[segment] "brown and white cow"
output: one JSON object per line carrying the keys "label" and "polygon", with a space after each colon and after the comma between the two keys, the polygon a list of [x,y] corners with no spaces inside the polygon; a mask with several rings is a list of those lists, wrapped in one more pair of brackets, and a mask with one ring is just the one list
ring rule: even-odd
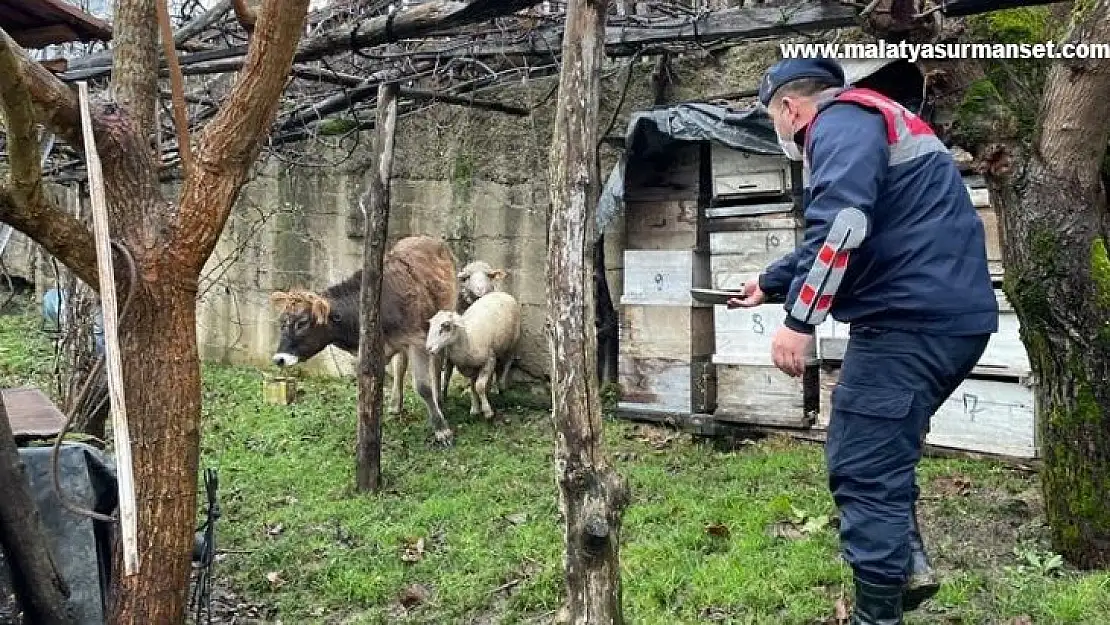
{"label": "brown and white cow", "polygon": [[[383,351],[386,360],[399,356],[393,380],[393,410],[400,413],[403,396],[403,382],[406,365],[411,364],[414,384],[427,409],[429,422],[437,442],[448,445],[454,438],[441,409],[438,379],[442,369],[441,358],[428,353],[425,343],[429,328],[428,320],[439,310],[455,308],[458,295],[455,257],[443,240],[426,236],[414,236],[399,240],[384,258],[379,320],[384,344]],[[283,368],[308,360],[331,344],[357,357],[359,347],[361,275],[360,269],[345,280],[318,292],[296,290],[271,293],[270,299],[280,311],[280,340],[272,361]]]}

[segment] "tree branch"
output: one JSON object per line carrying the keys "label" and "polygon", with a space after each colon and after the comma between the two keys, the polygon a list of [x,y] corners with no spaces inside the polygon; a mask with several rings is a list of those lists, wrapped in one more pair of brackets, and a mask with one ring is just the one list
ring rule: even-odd
{"label": "tree branch", "polygon": [[69,144],[79,151],[84,149],[80,129],[79,107],[75,92],[42,66],[29,58],[27,53],[0,27],[0,55],[11,58],[10,71],[5,70],[5,79],[19,81],[23,84],[36,108],[36,119],[47,126]]}
{"label": "tree branch", "polygon": [[158,18],[166,59],[170,74],[173,112],[178,146],[184,172],[187,176],[192,167],[192,156],[189,138],[183,79],[177,57],[170,20],[168,5],[168,0],[158,0]]}
{"label": "tree branch", "polygon": [[31,90],[33,82],[23,73],[25,56],[22,50],[4,31],[0,30],[0,102],[6,121],[7,148],[11,167],[11,188],[0,187],[0,219],[29,236],[73,269],[80,278],[95,287],[97,283],[95,270],[96,260],[91,234],[83,225],[60,209],[47,197],[43,185],[39,144],[35,129],[36,108]]}
{"label": "tree branch", "polygon": [[257,20],[257,13],[252,7],[248,5],[247,0],[232,0],[232,6],[236,16],[240,24],[247,33],[252,33]]}
{"label": "tree branch", "polygon": [[216,243],[236,197],[261,147],[261,142],[274,118],[307,13],[308,0],[266,0],[260,10],[245,65],[226,103],[202,133],[198,141],[194,172],[184,183],[179,221],[169,246],[173,254],[181,254],[180,261],[198,275]]}

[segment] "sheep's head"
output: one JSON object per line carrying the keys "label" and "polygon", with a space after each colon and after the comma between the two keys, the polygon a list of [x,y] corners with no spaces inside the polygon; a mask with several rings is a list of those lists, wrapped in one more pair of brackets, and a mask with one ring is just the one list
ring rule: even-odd
{"label": "sheep's head", "polygon": [[440,310],[429,321],[429,330],[426,341],[426,349],[433,354],[439,354],[442,350],[456,341],[461,331],[460,323],[461,315],[454,311]]}
{"label": "sheep's head", "polygon": [[495,269],[485,261],[471,261],[457,274],[460,284],[460,298],[468,305],[483,296],[500,288],[500,281],[507,277],[508,272],[502,269]]}

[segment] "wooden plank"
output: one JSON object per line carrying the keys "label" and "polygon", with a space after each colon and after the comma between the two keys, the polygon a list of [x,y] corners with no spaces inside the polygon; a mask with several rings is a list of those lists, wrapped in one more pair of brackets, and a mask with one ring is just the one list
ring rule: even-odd
{"label": "wooden plank", "polygon": [[[926,439],[927,444],[973,452],[979,452],[1018,458],[1037,458],[1034,396],[1032,388],[1026,383],[1003,380],[970,378],[964,381],[934,415],[931,421],[931,429]],[[822,368],[820,406],[814,429],[827,430],[831,409],[831,393],[838,380],[840,370]]]}
{"label": "wooden plank", "polygon": [[714,289],[740,289],[747,280],[756,276],[770,264],[796,248],[799,235],[799,227],[793,215],[770,217],[755,217],[736,220],[735,229],[725,232],[710,232],[709,237],[711,284]]}
{"label": "wooden plank", "polygon": [[714,220],[710,225],[713,231],[726,231],[727,218],[734,217],[746,217],[781,214],[782,213],[791,214],[795,205],[791,202],[773,202],[771,203],[719,204],[706,208],[705,212],[707,217]]}
{"label": "wooden plank", "polygon": [[1002,272],[1002,248],[997,214],[995,210],[990,208],[982,208],[977,211],[980,219],[984,226],[986,243],[986,250],[988,262],[992,275]]}
{"label": "wooden plank", "polygon": [[[715,349],[712,361],[716,364],[772,366],[771,344],[775,333],[783,323],[787,313],[781,304],[765,304],[751,308],[731,310],[724,306],[714,306]],[[815,347],[809,358],[816,360]]]}
{"label": "wooden plank", "polygon": [[622,353],[619,358],[619,384],[621,388],[621,396],[618,407],[623,410],[639,412],[656,412],[686,414],[712,411],[715,406],[717,385],[713,369],[704,358],[696,358],[690,361],[656,358],[636,358]]}
{"label": "wooden plank", "polygon": [[622,305],[620,312],[619,339],[620,353],[636,358],[662,358],[690,362],[693,357],[708,357],[712,354],[714,345],[713,314],[711,308],[695,308],[679,306]]}
{"label": "wooden plank", "polygon": [[[122,364],[119,347],[116,291],[106,194],[101,162],[94,138],[91,109],[87,83],[79,82],[78,89],[83,136],[90,186],[90,199],[100,287],[101,307],[103,312],[107,381],[116,465],[119,502],[119,518],[123,549],[124,575],[131,576],[138,572],[139,562],[137,535],[137,509],[133,470],[131,439],[126,408]],[[135,280],[138,276],[129,276],[128,280]]]}
{"label": "wooden plank", "polygon": [[636,250],[672,250],[693,249],[697,244],[698,202],[693,200],[649,201],[638,200],[626,202],[625,217],[625,248]]}
{"label": "wooden plank", "polygon": [[29,387],[0,389],[0,395],[3,399],[10,427],[15,438],[20,441],[29,438],[47,438],[56,436],[65,425],[66,417],[40,389]]}
{"label": "wooden plank", "polygon": [[689,250],[679,251],[647,250],[625,250],[624,255],[624,291],[620,300],[621,304],[672,305],[699,307],[706,307],[711,305],[694,300],[690,293],[691,288],[706,288],[709,283],[709,260],[708,255]]}
{"label": "wooden plank", "polygon": [[744,423],[798,427],[809,427],[812,419],[806,411],[804,378],[792,378],[772,366],[763,366],[716,364],[716,372],[718,388],[717,409],[713,414],[717,420]]}
{"label": "wooden plank", "polygon": [[940,408],[932,419],[930,432],[925,441],[933,444],[967,450],[1017,457],[1032,458],[1037,456],[1034,392],[1030,385],[999,380],[967,379]]}

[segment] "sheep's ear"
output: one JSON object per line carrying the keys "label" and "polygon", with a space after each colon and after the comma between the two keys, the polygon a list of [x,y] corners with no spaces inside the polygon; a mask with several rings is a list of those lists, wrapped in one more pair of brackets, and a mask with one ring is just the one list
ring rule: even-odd
{"label": "sheep's ear", "polygon": [[504,278],[508,276],[509,272],[503,269],[496,269],[489,273],[490,278],[495,280]]}

